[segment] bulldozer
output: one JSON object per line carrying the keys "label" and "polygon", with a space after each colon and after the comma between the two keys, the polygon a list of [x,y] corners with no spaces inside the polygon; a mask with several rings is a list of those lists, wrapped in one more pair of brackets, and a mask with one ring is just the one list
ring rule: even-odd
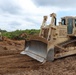
{"label": "bulldozer", "polygon": [[50,13],[51,21],[49,25],[46,24],[46,22],[48,18],[47,16],[43,16],[43,21],[41,26],[39,35],[38,36],[34,36],[34,35],[30,37],[31,38],[25,40],[25,46],[24,51],[21,52],[21,54],[24,54],[29,56],[33,58],[34,59],[35,59],[40,62],[45,63],[47,61],[54,61],[56,59],[69,56],[71,55],[75,55],[76,53],[76,17],[70,16],[65,16],[61,18],[61,22],[58,23],[59,25],[56,24],[57,22],[56,14],[54,13],[52,13],[51,15]]}

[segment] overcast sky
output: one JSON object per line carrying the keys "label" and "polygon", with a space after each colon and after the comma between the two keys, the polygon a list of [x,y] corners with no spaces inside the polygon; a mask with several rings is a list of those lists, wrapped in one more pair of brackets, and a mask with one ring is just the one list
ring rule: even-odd
{"label": "overcast sky", "polygon": [[74,15],[72,16],[75,16],[76,14],[76,0],[0,0],[0,28],[8,31],[13,31],[19,29],[23,30],[26,29],[39,29],[41,25],[43,18],[44,15],[47,15],[49,18],[48,24],[49,22],[50,24],[50,17],[49,17],[50,13],[55,12],[57,15],[58,21],[60,21],[60,17],[71,15],[70,16]]}

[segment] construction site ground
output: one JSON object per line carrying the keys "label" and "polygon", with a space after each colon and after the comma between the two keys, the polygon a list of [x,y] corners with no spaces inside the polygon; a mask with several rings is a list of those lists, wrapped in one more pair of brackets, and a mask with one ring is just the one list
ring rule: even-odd
{"label": "construction site ground", "polygon": [[24,42],[26,41],[22,40],[19,41],[15,40],[9,40],[11,39],[8,40],[0,41],[0,75],[76,75],[76,55],[70,56],[65,58],[54,60],[56,61],[51,62],[47,62],[43,64],[33,59],[26,55],[21,55],[20,52],[24,50]]}

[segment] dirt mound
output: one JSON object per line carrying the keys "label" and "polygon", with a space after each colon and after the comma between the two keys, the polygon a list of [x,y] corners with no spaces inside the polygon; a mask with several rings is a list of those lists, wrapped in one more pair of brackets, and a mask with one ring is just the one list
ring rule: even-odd
{"label": "dirt mound", "polygon": [[44,64],[41,63],[25,55],[21,55],[20,53],[24,48],[24,40],[18,41],[14,40],[10,40],[9,39],[10,43],[14,43],[13,44],[9,44],[9,43],[8,41],[4,41],[0,42],[0,75],[76,75],[76,58],[75,54],[74,56],[67,57],[62,59],[58,59],[53,62],[47,62]]}
{"label": "dirt mound", "polygon": [[28,37],[30,35],[25,34],[27,33],[23,33],[13,38],[15,40],[24,39]]}

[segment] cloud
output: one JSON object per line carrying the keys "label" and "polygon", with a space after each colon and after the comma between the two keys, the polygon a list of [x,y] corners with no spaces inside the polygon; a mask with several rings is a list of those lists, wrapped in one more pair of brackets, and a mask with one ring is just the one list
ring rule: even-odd
{"label": "cloud", "polygon": [[65,8],[65,9],[68,8],[73,8],[71,7],[75,8],[76,6],[76,0],[65,0],[67,1],[61,0],[31,0],[33,1],[35,5],[40,6],[50,6],[54,7]]}
{"label": "cloud", "polygon": [[22,24],[16,21],[13,21],[9,23],[9,24],[11,28],[15,28],[21,25]]}
{"label": "cloud", "polygon": [[14,0],[0,0],[0,13],[1,11],[5,13],[15,14],[19,14],[21,9],[17,4],[12,1]]}
{"label": "cloud", "polygon": [[[30,0],[27,1],[27,2],[24,0],[10,0],[12,1],[8,0],[7,1],[5,0],[0,0],[0,28],[5,29],[8,31],[12,30],[21,29],[29,29],[34,28],[39,29],[41,25],[43,18],[44,15],[48,15],[53,12],[56,12],[61,9],[46,7],[38,7]],[[56,10],[53,10],[54,9]],[[5,26],[7,27],[4,27]]]}
{"label": "cloud", "polygon": [[[76,1],[74,0],[65,0],[67,1],[61,0],[26,0],[28,1],[24,0],[0,0],[0,28],[4,30],[4,29],[8,31],[13,31],[17,29],[39,29],[42,23],[43,17],[44,15],[48,16],[48,20],[50,21],[46,22],[49,24],[51,20],[49,19],[51,19],[50,16],[51,13],[54,12],[59,16],[57,16],[59,21],[59,17],[70,15],[75,15],[76,9],[75,7],[76,5],[75,6]],[[75,13],[72,13],[73,12]]]}

